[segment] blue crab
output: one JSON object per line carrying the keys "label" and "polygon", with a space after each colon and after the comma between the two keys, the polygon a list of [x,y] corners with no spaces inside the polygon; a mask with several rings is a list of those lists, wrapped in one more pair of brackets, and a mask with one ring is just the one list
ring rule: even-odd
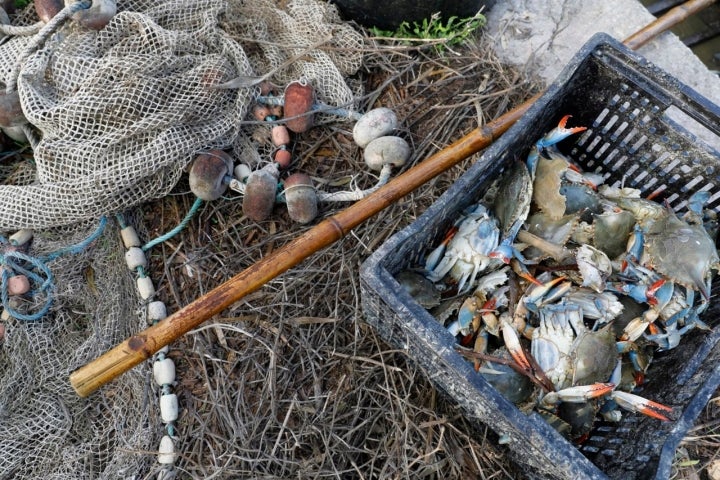
{"label": "blue crab", "polygon": [[608,379],[614,367],[617,354],[615,336],[608,327],[595,331],[588,330],[584,325],[582,308],[577,305],[563,302],[558,304],[547,305],[540,310],[540,325],[534,331],[531,346],[531,353],[545,374],[559,390],[575,385],[583,385]]}
{"label": "blue crab", "polygon": [[[588,185],[594,189],[598,183],[602,183],[603,177],[596,175],[583,173],[566,157],[557,148],[557,144],[572,135],[584,131],[587,127],[579,127],[567,128],[566,124],[571,115],[567,115],[560,120],[557,127],[552,130],[544,137],[540,139],[532,149],[527,161],[529,171],[533,180],[533,201],[541,211],[550,216],[550,218],[557,219],[570,212],[566,212],[567,202],[567,193],[575,197],[576,193],[568,191],[561,191],[568,183],[578,185]],[[573,209],[578,210],[583,207]]]}
{"label": "blue crab", "polygon": [[[635,247],[634,257],[639,258],[640,264],[649,266],[675,283],[697,290],[701,293],[705,302],[709,301],[709,287],[712,271],[720,269],[720,260],[713,240],[703,226],[696,222],[690,223],[678,217],[673,210],[648,200],[621,196],[617,199],[618,205],[634,214],[639,227],[635,237],[641,236]],[[692,196],[688,204],[693,214],[700,215],[703,195]]]}
{"label": "blue crab", "polygon": [[489,269],[498,267],[502,264],[491,257],[490,253],[498,246],[500,233],[497,221],[490,213],[484,204],[478,203],[469,210],[455,225],[440,245],[431,252],[426,259],[425,268],[427,278],[434,282],[440,281],[448,273],[458,284],[458,293],[464,293],[471,288],[479,274]]}

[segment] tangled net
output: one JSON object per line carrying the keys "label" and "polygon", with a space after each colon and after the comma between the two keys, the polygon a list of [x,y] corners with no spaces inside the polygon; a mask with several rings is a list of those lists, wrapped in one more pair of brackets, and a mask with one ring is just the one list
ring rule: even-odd
{"label": "tangled net", "polygon": [[[229,149],[239,155],[253,146],[247,113],[260,88],[215,89],[211,87],[239,76],[258,76],[271,71],[296,55],[298,59],[275,73],[271,79],[280,86],[301,76],[314,84],[319,101],[352,107],[354,95],[343,79],[360,68],[361,35],[341,22],[334,7],[318,0],[292,0],[281,9],[274,1],[169,0],[118,1],[118,12],[102,31],[88,31],[69,19],[37,46],[33,36],[9,36],[0,47],[0,79],[9,90],[17,88],[28,125],[33,160],[0,165],[0,233],[33,228],[32,255],[45,255],[81,241],[97,227],[98,219],[167,195],[176,184],[188,163],[201,151],[216,148]],[[8,318],[0,350],[0,478],[135,478],[138,472],[152,472],[153,455],[139,454],[156,451],[161,431],[154,390],[145,366],[128,373],[90,401],[78,398],[69,385],[68,374],[147,324],[131,276],[127,274],[117,228],[107,227],[99,239],[82,252],[64,255],[48,263],[54,275],[54,300],[50,313],[34,323]],[[38,21],[32,5],[12,17],[13,26],[31,25]],[[255,154],[256,162],[268,161]]]}

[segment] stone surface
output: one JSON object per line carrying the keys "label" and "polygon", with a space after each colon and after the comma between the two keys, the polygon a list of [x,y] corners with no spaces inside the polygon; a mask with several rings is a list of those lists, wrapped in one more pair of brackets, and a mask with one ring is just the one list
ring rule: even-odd
{"label": "stone surface", "polygon": [[[604,32],[621,41],[654,20],[654,16],[648,12],[642,4],[634,0],[609,0],[602,2],[587,2],[560,0],[507,0],[497,3],[487,14],[488,22],[486,30],[494,39],[496,52],[502,61],[509,64],[519,66],[540,77],[546,85],[550,84],[579,48],[595,33]],[[720,104],[720,81],[672,32],[665,32],[637,51],[647,59],[693,88],[716,104]]]}

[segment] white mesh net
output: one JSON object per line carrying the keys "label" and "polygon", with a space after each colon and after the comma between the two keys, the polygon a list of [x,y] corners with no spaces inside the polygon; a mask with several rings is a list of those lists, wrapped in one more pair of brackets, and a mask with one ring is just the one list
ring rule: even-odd
{"label": "white mesh net", "polygon": [[[33,134],[32,160],[0,166],[0,232],[11,233],[22,228],[35,229],[31,255],[41,255],[80,241],[96,228],[98,219],[167,195],[198,152],[212,148],[240,149],[251,138],[245,120],[259,87],[221,90],[210,87],[241,75],[262,75],[294,56],[302,57],[272,77],[279,86],[303,76],[315,86],[319,100],[332,105],[352,105],[353,93],[343,79],[360,67],[361,36],[347,25],[341,23],[334,6],[318,0],[269,1],[171,0],[118,1],[118,12],[103,31],[87,31],[70,19],[36,47],[32,36],[6,38],[0,47],[0,80],[11,89],[15,84]],[[162,433],[155,391],[146,367],[134,369],[90,401],[78,398],[69,385],[68,374],[146,325],[131,273],[127,272],[117,228],[111,221],[100,238],[80,254],[63,256],[49,263],[54,276],[54,302],[49,313],[36,323],[9,319],[0,352],[0,478],[127,478],[152,472],[157,444]],[[32,5],[12,18],[13,25],[30,25],[37,22]],[[15,306],[32,312],[37,304]],[[331,49],[308,49],[323,42]]]}
{"label": "white mesh net", "polygon": [[[228,147],[235,141],[257,88],[224,90],[211,87],[240,75],[259,75],[326,39],[330,50],[312,50],[274,77],[279,86],[303,76],[315,85],[319,99],[329,104],[350,105],[353,97],[343,78],[360,67],[360,37],[351,27],[341,24],[334,9],[317,1],[292,1],[283,12],[270,1],[230,3],[212,0],[176,2],[143,1],[120,3],[118,13],[100,33],[83,30],[71,22],[28,58],[22,67],[17,84],[26,118],[42,133],[34,152],[37,181],[29,185],[0,185],[0,229],[47,228],[99,217],[167,194],[177,181],[185,165],[202,149]],[[12,38],[0,48],[1,79],[8,85],[16,60],[32,37]]]}

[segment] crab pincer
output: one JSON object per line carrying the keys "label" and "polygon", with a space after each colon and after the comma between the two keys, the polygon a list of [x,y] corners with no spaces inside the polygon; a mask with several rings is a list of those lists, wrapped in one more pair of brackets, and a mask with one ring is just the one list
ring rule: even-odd
{"label": "crab pincer", "polygon": [[518,334],[513,325],[505,319],[502,320],[502,333],[504,342],[507,349],[511,356],[520,367],[527,372],[532,372],[533,370],[530,362],[521,346]]}
{"label": "crab pincer", "polygon": [[528,156],[526,163],[530,172],[533,177],[535,172],[540,153],[544,149],[558,143],[572,135],[586,130],[588,128],[583,126],[567,128],[567,122],[573,115],[565,115],[559,122],[557,126],[536,142]]}
{"label": "crab pincer", "polygon": [[612,392],[615,387],[614,383],[596,383],[589,385],[575,386],[566,388],[556,392],[548,392],[543,399],[543,403],[547,405],[555,405],[561,402],[577,403],[581,403],[604,396]]}
{"label": "crab pincer", "polygon": [[661,404],[627,392],[616,390],[612,392],[611,397],[619,406],[627,410],[644,414],[644,415],[664,421],[669,421],[668,415],[672,413],[672,408]]}

